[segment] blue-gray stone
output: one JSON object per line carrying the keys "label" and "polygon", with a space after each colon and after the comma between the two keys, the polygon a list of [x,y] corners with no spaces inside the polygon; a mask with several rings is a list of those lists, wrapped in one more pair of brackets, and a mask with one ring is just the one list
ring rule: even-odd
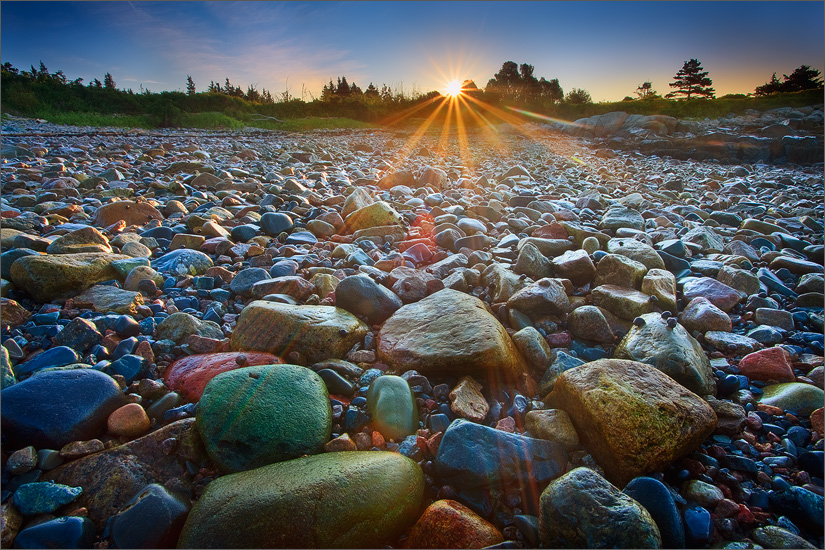
{"label": "blue-gray stone", "polygon": [[768,269],[763,267],[758,269],[757,275],[757,279],[771,290],[788,297],[795,299],[799,296],[787,287],[775,274]]}
{"label": "blue-gray stone", "polygon": [[7,280],[11,280],[11,265],[18,259],[27,256],[40,254],[36,251],[28,248],[14,248],[0,254],[0,277]]}
{"label": "blue-gray stone", "polygon": [[203,275],[213,264],[211,259],[205,254],[197,250],[185,249],[178,249],[169,252],[158,258],[152,260],[151,265],[155,270],[162,273],[169,272],[178,275]]}
{"label": "blue-gray stone", "polygon": [[675,549],[685,549],[685,533],[679,511],[668,488],[661,482],[653,478],[642,476],[632,480],[624,487],[623,492],[643,505],[650,514],[659,529],[662,540],[662,548]]}
{"label": "blue-gray stone", "polygon": [[447,429],[440,444],[435,463],[438,475],[451,485],[463,488],[486,487],[512,483],[525,487],[533,484],[541,488],[565,471],[567,457],[562,447],[554,442],[526,437],[470,422],[463,419],[456,419]]}
{"label": "blue-gray stone", "polygon": [[524,537],[527,543],[529,548],[539,548],[539,517],[531,515],[518,514],[513,516],[513,520],[514,524]]}
{"label": "blue-gray stone", "polygon": [[43,522],[20,531],[14,541],[14,547],[24,549],[41,549],[52,548],[71,549],[92,548],[95,542],[96,534],[94,523],[87,518],[72,516],[65,516]]}
{"label": "blue-gray stone", "polygon": [[233,227],[230,232],[230,236],[234,242],[246,242],[253,238],[256,235],[258,228],[257,226],[250,224],[247,224]]}
{"label": "blue-gray stone", "polygon": [[35,482],[22,485],[15,491],[13,499],[16,508],[24,515],[32,515],[45,514],[53,512],[62,506],[74,501],[82,492],[82,487],[71,487],[66,485],[50,482]]}
{"label": "blue-gray stone", "polygon": [[133,352],[138,343],[137,338],[133,337],[129,337],[124,339],[119,342],[113,351],[111,355],[113,359],[118,359]]}
{"label": "blue-gray stone", "polygon": [[481,250],[488,246],[492,243],[492,239],[482,234],[478,234],[456,239],[453,244],[453,251],[457,251],[463,248],[468,248],[472,250]]}
{"label": "blue-gray stone", "polygon": [[230,290],[235,293],[247,298],[252,297],[252,286],[256,283],[262,280],[269,279],[270,275],[265,269],[257,267],[242,269],[236,274],[230,283]]}
{"label": "blue-gray stone", "polygon": [[771,492],[769,496],[770,504],[775,512],[786,515],[802,527],[822,532],[823,528],[823,515],[825,511],[823,507],[823,496],[798,486],[792,486],[784,490]]}
{"label": "blue-gray stone", "polygon": [[365,370],[359,379],[359,386],[369,386],[373,380],[383,375],[385,373],[379,369],[373,368]]}
{"label": "blue-gray stone", "polygon": [[771,346],[784,342],[787,332],[777,327],[766,325],[760,325],[750,331],[746,335],[751,338],[752,338],[758,342],[767,346]]}
{"label": "blue-gray stone", "polygon": [[310,245],[314,244],[318,242],[317,238],[314,234],[309,231],[296,231],[289,235],[285,241],[285,244],[296,244],[300,245],[303,244]]}
{"label": "blue-gray stone", "polygon": [[135,337],[141,334],[141,325],[130,315],[121,315],[117,320],[114,330],[119,336],[127,338],[131,337]]}
{"label": "blue-gray stone", "polygon": [[69,322],[52,340],[53,349],[63,346],[71,348],[80,353],[84,352],[102,341],[103,336],[97,329],[96,324],[87,319],[76,317]]}
{"label": "blue-gray stone", "polygon": [[806,452],[800,455],[798,459],[799,468],[807,472],[812,476],[822,478],[825,467],[825,452],[815,450]]}
{"label": "blue-gray stone", "polygon": [[108,417],[113,411],[126,403],[126,399],[116,382],[108,375],[92,369],[45,371],[0,391],[0,411],[3,433],[13,446],[33,445],[38,448],[61,448],[69,442],[95,438],[105,432]]}
{"label": "blue-gray stone", "polygon": [[429,428],[433,433],[438,432],[445,432],[449,426],[451,421],[445,414],[431,414],[428,421],[429,423]]}
{"label": "blue-gray stone", "polygon": [[291,276],[295,275],[300,267],[298,263],[293,260],[283,260],[278,262],[270,268],[269,273],[270,277],[274,278],[284,276]]}
{"label": "blue-gray stone", "polygon": [[263,214],[260,220],[261,229],[268,237],[276,237],[282,232],[287,231],[293,227],[293,220],[289,215],[279,212],[268,212]]}
{"label": "blue-gray stone", "polygon": [[150,364],[142,356],[126,354],[109,364],[104,370],[107,374],[112,375],[118,374],[125,377],[127,384],[147,376]]}
{"label": "blue-gray stone", "polygon": [[690,270],[690,263],[683,259],[668,253],[661,250],[657,250],[657,254],[661,257],[667,270],[675,274]]}
{"label": "blue-gray stone", "polygon": [[142,232],[140,235],[142,237],[163,238],[164,239],[171,240],[174,236],[174,231],[170,227],[162,226],[157,226],[159,227],[152,228]]}
{"label": "blue-gray stone", "polygon": [[365,274],[359,274],[344,278],[338,285],[335,292],[336,298],[336,306],[344,309],[358,316],[363,316],[372,324],[381,324],[403,305],[401,299],[394,293]]}
{"label": "blue-gray stone", "polygon": [[330,394],[348,396],[352,395],[355,391],[355,385],[341,376],[340,374],[331,369],[322,369],[316,372],[324,382]]}
{"label": "blue-gray stone", "polygon": [[679,239],[670,239],[668,240],[664,240],[657,244],[657,249],[658,249],[670,255],[680,258],[684,258],[687,252],[685,244]]}
{"label": "blue-gray stone", "polygon": [[38,325],[52,325],[56,324],[59,318],[60,311],[56,311],[52,312],[39,314],[34,314],[31,319],[33,321]]}
{"label": "blue-gray stone", "polygon": [[700,506],[694,506],[684,510],[684,522],[686,537],[688,541],[692,543],[692,545],[709,543],[713,533],[713,523],[710,513],[704,508]]}
{"label": "blue-gray stone", "polygon": [[17,376],[27,375],[48,367],[58,367],[80,362],[82,357],[73,349],[69,347],[60,345],[49,349],[39,354],[30,360],[14,367],[14,371]]}
{"label": "blue-gray stone", "polygon": [[188,515],[189,507],[188,501],[174,495],[161,485],[153,483],[148,485],[128,502],[121,511],[111,518],[111,537],[117,548],[175,548],[182,528]]}
{"label": "blue-gray stone", "polygon": [[754,460],[740,456],[731,454],[727,454],[726,456],[722,457],[721,462],[724,466],[733,470],[747,472],[755,474],[758,472],[758,468]]}

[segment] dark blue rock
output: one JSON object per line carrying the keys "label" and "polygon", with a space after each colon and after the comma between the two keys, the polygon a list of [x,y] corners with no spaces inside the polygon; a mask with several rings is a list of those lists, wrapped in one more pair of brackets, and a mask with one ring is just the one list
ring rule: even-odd
{"label": "dark blue rock", "polygon": [[336,300],[336,305],[356,315],[366,317],[370,324],[381,324],[403,305],[401,299],[394,293],[365,274],[359,274],[344,278],[338,285],[335,292]]}
{"label": "dark blue rock", "polygon": [[717,383],[717,394],[721,396],[727,396],[740,389],[740,380],[738,376],[734,375],[726,375],[725,377],[718,380]]}
{"label": "dark blue rock", "polygon": [[678,258],[684,258],[687,252],[685,244],[679,239],[671,239],[659,242],[657,248],[662,251]]}
{"label": "dark blue rock", "polygon": [[760,489],[755,489],[751,495],[747,502],[749,506],[756,507],[764,509],[770,506],[769,494],[765,491]]}
{"label": "dark blue rock", "polygon": [[525,487],[532,484],[541,488],[564,472],[567,458],[562,446],[549,441],[525,437],[467,421],[463,419],[453,421],[443,436],[435,462],[437,474],[451,485],[463,488],[488,487],[506,483],[515,483]]}
{"label": "dark blue rock", "polygon": [[50,520],[22,530],[17,535],[14,541],[14,547],[24,549],[70,549],[93,548],[95,541],[95,527],[92,521],[86,518],[73,516],[66,516]]}
{"label": "dark blue rock", "polygon": [[59,318],[59,311],[52,312],[39,314],[34,314],[31,319],[35,324],[40,325],[52,325],[56,324]]}
{"label": "dark blue rock", "polygon": [[214,289],[209,292],[210,297],[214,300],[222,302],[228,300],[230,296],[230,291],[225,289]]}
{"label": "dark blue rock", "polygon": [[147,486],[127,503],[122,510],[113,516],[111,526],[111,537],[117,548],[175,548],[182,528],[188,514],[189,508],[188,500],[184,500],[172,494],[162,486],[154,483]]}
{"label": "dark blue rock", "polygon": [[264,268],[253,267],[244,269],[238,272],[232,280],[230,284],[230,290],[235,293],[247,298],[252,297],[252,286],[259,281],[271,278],[269,274]]}
{"label": "dark blue rock", "polygon": [[283,276],[292,276],[296,274],[300,266],[295,260],[283,260],[278,262],[270,268],[269,273],[272,278]]}
{"label": "dark blue rock", "polygon": [[117,359],[133,352],[138,343],[137,338],[133,337],[122,339],[117,345],[111,354],[113,359]]}
{"label": "dark blue rock", "polygon": [[372,381],[384,374],[380,369],[371,368],[364,371],[360,377],[358,382],[359,386],[369,386]]}
{"label": "dark blue rock", "polygon": [[125,338],[137,336],[141,334],[141,325],[130,315],[121,315],[116,322],[114,330],[120,336]]}
{"label": "dark blue rock", "polygon": [[772,491],[769,495],[770,504],[776,513],[787,515],[792,520],[802,527],[822,532],[823,528],[823,515],[825,511],[823,507],[823,496],[798,486],[792,486],[787,489],[779,491]]}
{"label": "dark blue rock", "polygon": [[345,430],[348,431],[358,430],[368,423],[370,421],[370,417],[364,412],[354,408],[349,408],[345,415]]}
{"label": "dark blue rock", "polygon": [[457,500],[475,512],[483,518],[489,518],[493,512],[493,505],[492,498],[489,491],[484,488],[464,488],[459,491],[456,497]]}
{"label": "dark blue rock", "polygon": [[445,432],[449,426],[451,421],[445,414],[433,414],[429,416],[429,428],[433,433],[438,432]]}
{"label": "dark blue rock", "polygon": [[692,545],[702,545],[710,542],[713,532],[713,523],[710,513],[704,508],[700,506],[694,506],[684,511],[684,523],[686,536],[686,540]]}
{"label": "dark blue rock", "polygon": [[149,237],[166,239],[171,241],[175,233],[170,227],[160,226],[158,227],[152,228],[141,233],[140,234],[141,237]]}
{"label": "dark blue rock", "polygon": [[39,253],[29,248],[14,248],[0,254],[0,277],[7,280],[11,280],[11,265],[18,259],[26,256],[35,255],[39,255]]}
{"label": "dark blue rock", "polygon": [[761,237],[757,237],[751,241],[750,245],[757,250],[763,247],[767,247],[770,251],[774,251],[776,249],[773,242],[765,238]]}
{"label": "dark blue rock", "polygon": [[768,269],[763,267],[758,269],[757,276],[758,280],[765,285],[769,289],[780,294],[791,298],[795,299],[799,296],[787,287],[775,274]]}
{"label": "dark blue rock", "polygon": [[81,487],[73,487],[51,482],[35,482],[22,485],[14,492],[13,503],[22,515],[35,515],[51,513],[61,507],[75,500],[83,492]]}
{"label": "dark blue rock", "polygon": [[27,375],[48,367],[58,367],[80,362],[81,360],[81,355],[71,348],[66,346],[56,346],[38,355],[32,359],[24,363],[17,365],[13,369],[17,376]]}
{"label": "dark blue rock", "polygon": [[398,452],[403,455],[417,462],[424,458],[422,450],[417,446],[417,436],[413,435],[405,437],[398,447]]}
{"label": "dark blue rock", "polygon": [[664,262],[666,269],[672,273],[677,274],[690,269],[690,263],[683,259],[665,252],[661,250],[657,250],[657,254],[661,257]]}
{"label": "dark blue rock", "polygon": [[331,369],[321,369],[316,373],[321,377],[325,384],[329,393],[335,395],[350,396],[355,392],[356,388],[354,384],[343,377],[335,371]]}
{"label": "dark blue rock", "polygon": [[740,456],[731,454],[727,454],[726,456],[722,457],[721,462],[723,466],[734,470],[756,474],[758,470],[757,466],[754,460]]}
{"label": "dark blue rock", "polygon": [[767,346],[771,346],[784,342],[787,332],[779,328],[766,325],[760,325],[749,331],[746,335],[760,343]]}
{"label": "dark blue rock", "polygon": [[279,212],[267,212],[261,217],[260,222],[261,229],[268,237],[276,237],[282,232],[292,229],[293,225],[293,220],[289,215]]}
{"label": "dark blue rock", "polygon": [[71,348],[81,354],[102,341],[103,336],[97,329],[96,325],[88,319],[77,317],[67,324],[52,340],[53,349],[57,349],[57,347],[64,346]]}
{"label": "dark blue rock", "polygon": [[257,226],[249,224],[237,226],[231,229],[230,234],[231,239],[236,242],[246,242],[253,238],[256,235],[258,228]]}
{"label": "dark blue rock", "polygon": [[658,526],[662,539],[662,548],[677,549],[685,549],[685,536],[683,523],[678,509],[669,490],[662,482],[650,477],[637,477],[629,482],[622,491],[644,506]]}
{"label": "dark blue rock", "polygon": [[111,363],[104,369],[106,373],[111,376],[117,374],[125,378],[127,383],[146,377],[150,366],[146,360],[142,356],[126,354]]}
{"label": "dark blue rock", "polygon": [[539,548],[539,518],[536,516],[519,514],[513,516],[513,520],[514,524],[524,537],[529,548]]}
{"label": "dark blue rock", "polygon": [[108,416],[116,409],[126,404],[126,399],[116,382],[108,375],[92,369],[75,369],[39,373],[0,392],[0,404],[3,434],[16,449],[28,444],[40,448],[50,448],[59,449],[69,442],[96,438],[105,433]]}

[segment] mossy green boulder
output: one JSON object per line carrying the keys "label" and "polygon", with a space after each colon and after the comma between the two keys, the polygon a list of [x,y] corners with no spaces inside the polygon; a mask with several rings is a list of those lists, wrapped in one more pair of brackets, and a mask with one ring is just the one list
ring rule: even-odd
{"label": "mossy green boulder", "polygon": [[414,394],[407,381],[399,376],[385,375],[377,378],[371,383],[367,395],[367,405],[375,427],[387,440],[392,439],[399,442],[406,436],[414,434],[419,426],[417,406]]}
{"label": "mossy green boulder", "polygon": [[27,256],[18,259],[11,265],[11,276],[16,288],[25,289],[37,302],[48,302],[56,298],[67,298],[72,297],[98,282],[119,278],[119,274],[111,264],[117,260],[130,259],[125,255],[95,252],[89,253]]}
{"label": "mossy green boulder", "polygon": [[310,369],[295,365],[262,365],[238,369],[220,374],[212,379],[206,387],[199,402],[196,424],[208,454],[221,469],[230,472],[244,471],[308,454],[320,453],[331,434],[332,417],[327,389],[322,379]]}
{"label": "mossy green boulder", "polygon": [[218,478],[211,483],[191,511],[178,542],[178,548],[375,548],[389,544],[418,519],[424,491],[423,472],[414,461],[399,454],[379,451],[355,451],[330,453],[300,458]]}

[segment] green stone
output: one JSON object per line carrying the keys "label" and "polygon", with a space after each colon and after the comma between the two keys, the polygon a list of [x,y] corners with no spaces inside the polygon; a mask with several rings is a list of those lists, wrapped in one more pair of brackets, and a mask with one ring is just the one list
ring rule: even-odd
{"label": "green stone", "polygon": [[355,451],[324,454],[300,458],[218,478],[209,484],[189,515],[178,542],[178,548],[376,548],[389,544],[415,523],[420,514],[424,489],[423,473],[418,465],[409,458],[390,452]]}
{"label": "green stone", "polygon": [[793,411],[800,414],[808,415],[815,410],[822,407],[825,400],[825,392],[821,389],[815,386],[808,384],[796,382],[791,382],[771,385],[764,387],[762,396],[759,402],[769,405],[775,406],[785,410]]}
{"label": "green stone", "polygon": [[156,327],[156,340],[169,339],[180,345],[184,344],[190,335],[196,334],[203,337],[217,339],[223,339],[224,335],[219,325],[213,321],[201,320],[184,312],[176,312],[165,319]]}
{"label": "green stone", "polygon": [[414,434],[419,427],[418,412],[414,394],[407,381],[398,376],[387,375],[379,377],[372,382],[367,393],[367,405],[375,427],[385,438],[400,441],[406,436]]}
{"label": "green stone", "polygon": [[53,512],[62,506],[74,501],[83,491],[81,487],[72,487],[61,484],[49,482],[34,482],[22,485],[15,491],[13,501],[18,510],[24,515],[32,515],[45,514]]}
{"label": "green stone", "polygon": [[150,259],[141,257],[139,258],[131,258],[119,260],[112,262],[112,266],[123,279],[136,267],[141,266],[150,266]]}
{"label": "green stone", "polygon": [[310,369],[294,365],[263,365],[238,369],[220,374],[211,380],[205,389],[199,403],[196,423],[209,456],[225,471],[239,472],[321,451],[331,435],[332,416],[326,387],[322,379]]}

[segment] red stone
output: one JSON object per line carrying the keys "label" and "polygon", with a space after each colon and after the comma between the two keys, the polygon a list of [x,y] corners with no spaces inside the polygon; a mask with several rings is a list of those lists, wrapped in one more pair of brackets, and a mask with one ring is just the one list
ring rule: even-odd
{"label": "red stone", "polygon": [[381,448],[385,447],[385,441],[381,433],[377,431],[372,431],[372,443],[374,447]]}
{"label": "red stone", "polygon": [[810,416],[810,420],[812,428],[816,433],[822,434],[824,433],[825,427],[823,424],[823,409],[821,406],[820,408],[812,412]]}
{"label": "red stone", "polygon": [[443,437],[443,432],[438,432],[427,440],[427,444],[429,452],[432,456],[437,456],[438,451],[441,441]]}
{"label": "red stone", "polygon": [[751,524],[755,522],[755,519],[753,514],[748,507],[744,504],[739,504],[739,512],[736,518],[739,523],[744,524]]}
{"label": "red stone", "polygon": [[[208,382],[220,373],[243,367],[284,363],[282,359],[272,354],[260,352],[227,352],[222,353],[195,355],[184,357],[174,362],[164,373],[164,379],[167,386],[178,393],[186,400],[192,402],[198,402]],[[245,361],[238,362],[237,358],[245,356]]]}
{"label": "red stone", "polygon": [[572,338],[570,333],[565,331],[563,332],[548,334],[545,338],[546,341],[551,348],[569,347],[572,342]]}
{"label": "red stone", "polygon": [[760,350],[749,354],[742,358],[738,366],[740,373],[752,380],[784,382],[791,382],[795,381],[795,377],[792,366],[789,352],[780,346]]}
{"label": "red stone", "polygon": [[557,222],[552,222],[546,225],[541,226],[534,231],[530,236],[550,239],[568,239],[569,235],[562,225]]}

